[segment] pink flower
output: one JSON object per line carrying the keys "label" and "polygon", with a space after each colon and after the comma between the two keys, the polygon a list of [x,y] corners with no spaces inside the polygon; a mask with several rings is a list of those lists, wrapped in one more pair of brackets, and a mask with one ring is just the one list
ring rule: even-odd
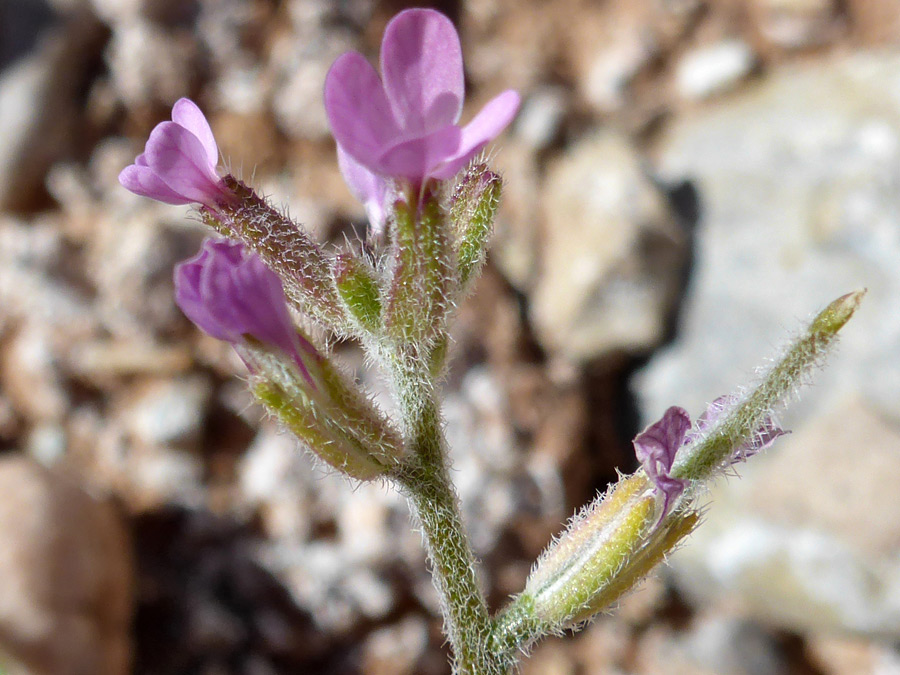
{"label": "pink flower", "polygon": [[230,194],[222,183],[217,173],[218,149],[209,124],[197,105],[188,99],[182,98],[175,103],[172,110],[172,121],[159,123],[152,131],[142,154],[137,157],[134,164],[123,169],[119,176],[119,181],[122,186],[136,194],[171,204],[183,204],[198,203],[213,208],[230,198]]}
{"label": "pink flower", "polygon": [[174,273],[176,302],[188,318],[205,332],[215,338],[239,345],[249,336],[264,344],[279,350],[294,361],[307,381],[313,383],[303,359],[318,358],[315,347],[298,333],[291,318],[281,281],[259,258],[242,244],[225,240],[205,239],[197,256],[176,265]]}
{"label": "pink flower", "polygon": [[[516,91],[508,90],[495,97],[464,127],[457,126],[464,100],[463,64],[459,38],[451,21],[441,13],[427,9],[411,9],[399,13],[386,27],[380,54],[382,78],[361,54],[349,51],[338,58],[328,73],[325,86],[325,107],[333,133],[340,149],[365,169],[380,176],[400,178],[419,183],[426,178],[447,179],[453,176],[510,123],[518,109],[520,99]],[[349,183],[359,185],[359,178],[344,174]],[[373,200],[376,194],[372,189],[364,195]]]}
{"label": "pink flower", "polygon": [[[659,520],[665,517],[688,484],[688,480],[675,478],[670,475],[677,452],[684,446],[702,442],[709,435],[720,420],[735,409],[738,399],[733,396],[722,396],[713,401],[692,427],[689,415],[684,409],[674,406],[666,410],[661,419],[648,427],[633,440],[636,456],[659,494],[663,496],[663,510]],[[767,448],[779,437],[788,433],[779,427],[770,416],[766,416],[746,439],[734,444],[730,455],[724,463],[726,467],[737,463]]]}
{"label": "pink flower", "polygon": [[369,170],[346,153],[338,145],[338,164],[344,178],[354,196],[362,202],[371,226],[371,234],[377,237],[383,233],[387,216],[386,201],[389,190],[389,185],[385,179]]}

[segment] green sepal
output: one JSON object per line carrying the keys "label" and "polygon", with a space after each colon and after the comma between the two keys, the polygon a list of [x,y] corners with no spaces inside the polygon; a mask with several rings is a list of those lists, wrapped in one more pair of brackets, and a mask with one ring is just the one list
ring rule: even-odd
{"label": "green sepal", "polygon": [[363,329],[374,334],[381,333],[382,308],[379,285],[375,270],[364,260],[350,253],[341,253],[336,257],[334,265],[334,278],[338,293],[349,313]]}
{"label": "green sepal", "polygon": [[251,370],[251,388],[260,400],[315,453],[332,466],[362,481],[394,470],[404,456],[404,445],[399,434],[379,409],[325,356],[318,355],[303,360],[311,379],[304,377],[293,363],[257,344],[248,343],[238,349]]}
{"label": "green sepal", "polygon": [[397,201],[394,206],[394,218],[392,260],[392,276],[384,312],[384,322],[387,334],[399,344],[429,345],[444,332],[456,278],[445,212],[433,185],[425,185],[421,201],[408,194],[406,199]]}
{"label": "green sepal", "polygon": [[250,389],[268,411],[274,415],[299,439],[313,452],[328,464],[345,474],[363,481],[374,479],[386,473],[390,468],[379,462],[351,436],[328,416],[320,413],[310,399],[303,396],[291,395],[284,391],[277,383],[261,379],[254,379]]}
{"label": "green sepal", "polygon": [[512,656],[545,635],[578,625],[607,608],[642,579],[693,530],[699,519],[697,512],[686,505],[658,521],[660,501],[647,477],[640,472],[622,479],[605,494],[586,507],[573,518],[566,530],[540,557],[526,582],[525,589],[496,617],[492,631],[492,641],[495,651]]}

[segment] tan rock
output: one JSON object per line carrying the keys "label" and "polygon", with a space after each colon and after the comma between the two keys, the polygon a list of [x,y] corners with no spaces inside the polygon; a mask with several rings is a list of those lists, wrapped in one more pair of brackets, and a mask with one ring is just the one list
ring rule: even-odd
{"label": "tan rock", "polygon": [[17,455],[0,458],[0,579],[4,580],[0,594],[0,650],[22,665],[10,675],[124,675],[130,671],[130,621],[132,610],[132,565],[130,544],[126,531],[111,505],[88,496],[72,479]]}
{"label": "tan rock", "polygon": [[642,351],[661,342],[686,254],[686,240],[662,192],[646,174],[635,148],[621,134],[603,133],[582,140],[549,169],[543,198],[544,228],[541,269],[533,297],[531,315],[542,345],[572,361],[588,360],[612,350]]}

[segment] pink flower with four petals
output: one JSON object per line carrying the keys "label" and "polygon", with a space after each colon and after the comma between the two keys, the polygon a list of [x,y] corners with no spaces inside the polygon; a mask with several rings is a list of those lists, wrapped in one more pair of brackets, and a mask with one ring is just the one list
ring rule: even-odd
{"label": "pink flower with four petals", "polygon": [[462,54],[458,35],[451,21],[441,13],[427,9],[411,9],[399,13],[386,27],[380,53],[381,77],[363,55],[349,51],[338,58],[327,75],[325,87],[326,112],[339,149],[342,170],[349,185],[371,214],[383,208],[384,178],[397,178],[419,183],[428,178],[450,179],[511,122],[520,104],[519,95],[511,89],[492,99],[466,126],[458,126],[465,93]]}

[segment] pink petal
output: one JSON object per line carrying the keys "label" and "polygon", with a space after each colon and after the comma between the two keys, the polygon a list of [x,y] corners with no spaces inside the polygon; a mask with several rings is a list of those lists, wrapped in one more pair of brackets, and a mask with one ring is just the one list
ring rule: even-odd
{"label": "pink petal", "polygon": [[444,180],[452,177],[489,143],[497,137],[510,123],[517,113],[520,103],[520,96],[513,90],[507,90],[489,101],[469,124],[463,127],[460,143],[454,154],[445,158],[441,166],[430,172],[433,177]]}
{"label": "pink petal", "polygon": [[209,164],[213,167],[217,166],[219,159],[218,148],[210,126],[206,118],[198,106],[188,98],[181,98],[174,105],[172,111],[172,121],[190,131],[202,143]]}
{"label": "pink petal", "polygon": [[391,148],[380,157],[374,168],[380,173],[387,175],[407,178],[417,182],[431,175],[434,167],[441,165],[445,158],[454,155],[459,145],[462,134],[460,127],[451,125],[440,129],[430,134],[399,143]]}
{"label": "pink petal", "polygon": [[418,135],[432,132],[457,121],[461,112],[464,95],[463,61],[459,37],[451,21],[441,13],[427,9],[411,9],[399,13],[386,27],[381,49],[381,66],[385,90],[396,118],[405,131]]}
{"label": "pink petal", "polygon": [[143,165],[139,165],[136,160],[136,164],[125,167],[120,173],[118,178],[121,185],[133,193],[159,201],[170,204],[182,205],[191,203],[192,200],[186,198],[174,191],[156,176],[152,169]]}
{"label": "pink petal", "polygon": [[357,199],[363,203],[374,235],[378,236],[382,233],[386,218],[385,201],[387,197],[388,187],[385,179],[369,170],[343,151],[342,147],[338,145],[338,162],[341,172],[351,191]]}
{"label": "pink petal", "polygon": [[212,206],[222,195],[222,190],[214,168],[209,165],[205,148],[199,139],[191,132],[174,122],[162,122],[152,131],[147,143],[145,155],[148,166],[171,190],[182,196],[189,202],[195,202]]}
{"label": "pink petal", "polygon": [[339,57],[332,66],[326,77],[324,97],[326,113],[334,136],[338,144],[345,152],[370,169],[379,156],[399,138],[401,132],[395,120],[381,82],[375,70],[362,55],[356,52],[348,52]]}

